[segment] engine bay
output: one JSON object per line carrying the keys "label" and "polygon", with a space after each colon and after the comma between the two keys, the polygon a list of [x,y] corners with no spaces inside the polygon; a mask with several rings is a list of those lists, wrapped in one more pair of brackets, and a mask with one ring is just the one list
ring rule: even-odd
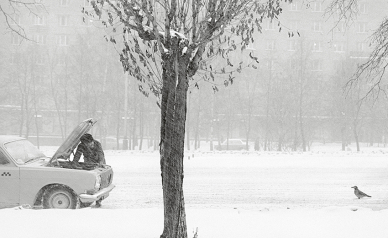
{"label": "engine bay", "polygon": [[72,161],[66,160],[62,160],[58,159],[58,160],[52,162],[47,165],[49,167],[56,167],[69,169],[88,170],[93,170],[97,168],[104,168],[104,165],[102,165],[95,163],[74,162]]}

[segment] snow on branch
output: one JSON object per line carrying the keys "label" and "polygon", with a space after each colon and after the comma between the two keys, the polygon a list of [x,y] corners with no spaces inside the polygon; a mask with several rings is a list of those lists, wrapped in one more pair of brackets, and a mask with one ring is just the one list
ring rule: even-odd
{"label": "snow on branch", "polygon": [[[183,34],[173,30],[170,30],[170,33],[171,37],[175,37],[185,40],[189,39]],[[163,37],[165,37],[165,32],[161,31],[158,33]]]}

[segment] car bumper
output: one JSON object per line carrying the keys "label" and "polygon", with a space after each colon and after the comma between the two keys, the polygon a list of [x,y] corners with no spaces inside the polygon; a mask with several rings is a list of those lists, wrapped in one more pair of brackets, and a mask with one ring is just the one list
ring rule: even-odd
{"label": "car bumper", "polygon": [[102,189],[96,193],[92,195],[88,194],[80,194],[79,197],[81,202],[84,203],[89,203],[94,202],[98,200],[107,198],[109,196],[109,192],[112,191],[115,186],[116,185],[112,184],[111,185],[103,189]]}

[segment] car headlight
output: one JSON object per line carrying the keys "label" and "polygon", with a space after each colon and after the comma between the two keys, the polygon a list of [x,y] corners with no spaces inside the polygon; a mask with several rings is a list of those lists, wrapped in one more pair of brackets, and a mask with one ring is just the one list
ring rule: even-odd
{"label": "car headlight", "polygon": [[102,176],[98,175],[96,176],[96,180],[94,188],[97,190],[99,190],[101,186],[101,177]]}

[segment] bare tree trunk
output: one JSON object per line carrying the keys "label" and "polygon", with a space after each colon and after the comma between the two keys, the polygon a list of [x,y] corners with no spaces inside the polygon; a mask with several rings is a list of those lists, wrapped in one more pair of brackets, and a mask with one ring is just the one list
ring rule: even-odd
{"label": "bare tree trunk", "polygon": [[144,135],[144,104],[143,100],[140,101],[139,110],[139,145],[138,149],[141,150],[142,150]]}
{"label": "bare tree trunk", "polygon": [[[202,95],[198,95],[197,107],[196,116],[195,133],[195,140],[194,147],[195,149],[199,149],[200,145],[200,115],[201,107],[200,105],[201,101],[200,100],[201,96]],[[200,94],[200,92],[198,93]]]}
{"label": "bare tree trunk", "polygon": [[131,119],[132,123],[132,127],[131,134],[132,140],[128,140],[131,142],[131,146],[127,148],[134,150],[135,150],[136,147],[138,143],[137,134],[136,136],[137,130],[136,132],[137,126],[137,121],[136,119],[138,111],[137,108],[137,103],[138,105],[137,99],[137,95],[138,95],[135,84],[133,84],[133,93],[134,97],[133,102],[133,115],[131,118],[133,118],[133,120]]}
{"label": "bare tree trunk", "polygon": [[[264,147],[264,151],[270,150],[269,149],[269,144],[268,146],[269,140],[269,130],[270,130],[269,126],[269,122],[270,118],[269,118],[270,100],[270,93],[272,77],[272,71],[270,70],[269,74],[269,78],[267,87],[267,91],[266,112],[266,127],[265,132]],[[271,64],[271,61],[270,62]]]}
{"label": "bare tree trunk", "polygon": [[171,55],[163,55],[162,60],[164,61],[163,68],[163,81],[161,111],[161,139],[160,146],[162,183],[163,189],[164,215],[164,229],[161,238],[187,238],[187,233],[186,219],[183,190],[183,166],[184,148],[185,126],[186,118],[188,81],[186,73],[186,69],[188,62],[188,58],[178,59],[180,52],[175,52]]}
{"label": "bare tree trunk", "polygon": [[293,150],[293,151],[297,151],[298,143],[298,119],[297,121],[298,116],[296,112],[295,119],[294,137]]}
{"label": "bare tree trunk", "polygon": [[279,136],[278,146],[277,150],[280,151],[282,150],[283,139],[283,135],[281,133]]}
{"label": "bare tree trunk", "polygon": [[[304,131],[303,115],[302,110],[302,105],[300,105],[299,118],[300,129],[302,144],[302,148],[305,153],[306,150],[306,141]],[[301,102],[300,104],[302,104]]]}
{"label": "bare tree trunk", "polygon": [[355,120],[353,123],[353,134],[355,139],[357,150],[358,153],[360,150],[359,139],[357,129],[357,123]]}
{"label": "bare tree trunk", "polygon": [[[362,106],[362,103],[358,102],[356,105],[356,109],[354,113],[352,127],[353,132],[357,148],[357,152],[361,151],[360,150],[359,140],[357,128],[359,123],[358,123],[360,119],[360,114]],[[360,98],[360,89],[357,90],[359,90],[358,93],[357,98]]]}
{"label": "bare tree trunk", "polygon": [[251,100],[249,100],[248,105],[248,113],[247,118],[248,116],[247,120],[248,118],[246,125],[246,144],[245,146],[247,151],[249,151],[249,141],[251,130],[251,119],[253,115],[252,109]]}
{"label": "bare tree trunk", "polygon": [[50,85],[51,93],[54,103],[56,111],[58,118],[59,125],[61,133],[62,139],[64,139],[66,135],[64,134],[62,122],[62,117],[60,111],[60,105],[58,101],[58,96],[59,98],[57,87],[58,89],[58,82],[54,82],[54,80],[59,80],[56,78],[54,78],[54,63],[52,62],[49,67],[50,73],[49,72],[50,80]]}
{"label": "bare tree trunk", "polygon": [[[117,119],[116,136],[116,140],[117,138],[116,143],[117,143],[116,146],[117,150],[123,149],[124,148],[120,148],[120,123],[121,119],[120,110],[121,105],[122,104],[118,103],[117,112]],[[123,139],[123,145],[121,146],[125,147],[124,146],[125,141]]]}
{"label": "bare tree trunk", "polygon": [[[107,101],[105,97],[106,97],[106,87],[108,75],[108,61],[105,61],[105,66],[103,79],[102,90],[102,94],[103,100],[101,100],[101,119],[100,119],[102,122],[100,126],[100,139],[103,145],[106,146],[106,136],[107,132],[106,129],[107,121],[109,117],[105,115],[106,105]],[[106,44],[106,57],[109,58],[108,49],[108,44]],[[67,105],[66,107],[66,113],[67,111]],[[67,118],[67,117],[68,116],[64,117]]]}
{"label": "bare tree trunk", "polygon": [[228,92],[228,102],[229,100],[228,106],[227,119],[226,117],[227,123],[226,140],[226,150],[229,150],[229,144],[230,134],[231,124],[232,110],[230,101],[232,100],[231,97],[230,93],[231,89],[229,87]]}
{"label": "bare tree trunk", "polygon": [[347,127],[343,126],[341,128],[341,133],[342,147],[342,151],[345,151],[346,149],[346,144],[347,146],[346,139],[346,128]]}
{"label": "bare tree trunk", "polygon": [[211,100],[211,113],[210,130],[210,151],[213,151],[214,145],[213,145],[214,129],[214,109],[215,99],[214,92]]}
{"label": "bare tree trunk", "polygon": [[27,138],[29,137],[30,125],[30,121],[29,106],[30,108],[29,101],[29,96],[28,79],[28,69],[27,67],[24,76],[25,78],[23,88],[24,86],[24,95],[25,93],[24,101],[25,99],[24,106],[25,112],[26,128],[25,137]]}
{"label": "bare tree trunk", "polygon": [[33,81],[33,97],[34,115],[34,119],[36,131],[36,145],[39,149],[40,145],[40,143],[39,138],[40,140],[39,133],[39,129],[38,116],[37,105],[37,101],[36,88],[35,75],[32,77]]}
{"label": "bare tree trunk", "polygon": [[[305,75],[305,67],[302,65],[304,65],[302,62],[301,67],[299,73],[300,86],[299,105],[299,117],[300,131],[302,144],[302,148],[305,153],[306,150],[306,142],[304,129],[303,114],[303,109],[304,93]],[[302,46],[300,51],[301,55],[301,60],[303,63],[303,48]]]}
{"label": "bare tree trunk", "polygon": [[21,85],[20,80],[18,77],[19,88],[21,93],[21,97],[20,104],[21,102],[20,118],[21,118],[19,128],[19,136],[22,136],[24,124],[25,118],[24,107],[25,109],[25,95],[24,91],[22,87],[22,83]]}
{"label": "bare tree trunk", "polygon": [[[188,111],[186,117],[187,117],[186,124],[187,131],[186,132],[186,142],[187,150],[190,150],[190,121],[191,123],[190,118]],[[190,104],[190,94],[187,98],[187,108],[189,108]]]}
{"label": "bare tree trunk", "polygon": [[[68,117],[68,90],[67,92],[68,79],[64,80],[64,111],[65,109],[64,113],[63,117],[64,117],[63,121],[64,127],[64,135],[67,136]],[[66,78],[70,78],[68,74],[68,65],[66,61],[65,68],[65,72]]]}

